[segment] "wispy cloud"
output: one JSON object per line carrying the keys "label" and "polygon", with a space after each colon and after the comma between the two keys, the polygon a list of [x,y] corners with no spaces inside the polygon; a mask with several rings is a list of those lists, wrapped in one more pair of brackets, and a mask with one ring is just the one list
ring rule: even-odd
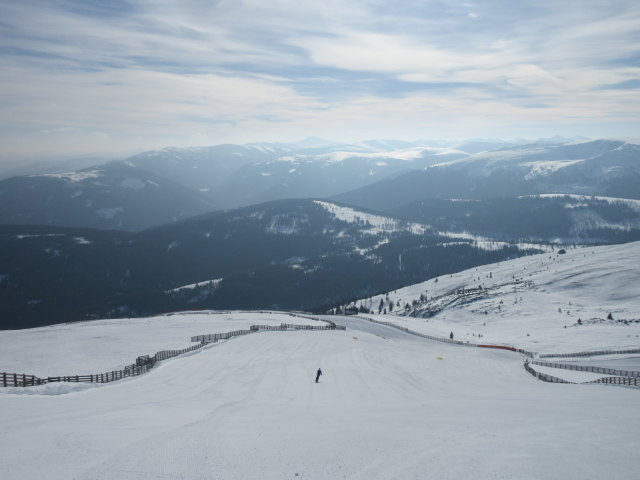
{"label": "wispy cloud", "polygon": [[174,144],[207,144],[230,141],[289,140],[310,134],[349,140],[367,137],[499,136],[585,133],[598,136],[632,134],[640,125],[640,6],[630,1],[430,1],[385,2],[381,0],[345,1],[242,0],[128,1],[31,0],[0,4],[0,138],[5,153],[43,153],[50,150],[74,152],[144,148]]}

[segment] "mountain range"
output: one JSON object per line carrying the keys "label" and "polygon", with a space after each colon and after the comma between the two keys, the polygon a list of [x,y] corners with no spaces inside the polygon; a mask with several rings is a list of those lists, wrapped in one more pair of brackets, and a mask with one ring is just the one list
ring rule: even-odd
{"label": "mountain range", "polygon": [[362,207],[385,211],[396,210],[403,205],[428,198],[445,198],[480,199],[556,193],[605,196],[640,199],[640,146],[617,141],[601,140],[574,144],[528,145],[512,147],[471,155],[463,159],[444,162],[336,196],[335,200]]}
{"label": "mountain range", "polygon": [[[186,149],[164,149],[70,173],[54,173],[14,177],[0,181],[0,305],[3,328],[18,328],[91,318],[141,315],[186,308],[278,308],[324,311],[336,305],[478,265],[574,245],[619,243],[640,240],[640,146],[610,140],[565,143],[501,144],[497,141],[430,147],[391,141],[372,141],[348,146],[310,139],[302,144],[259,144]],[[474,151],[498,146],[498,150],[469,153]],[[224,203],[235,208],[222,209]]]}

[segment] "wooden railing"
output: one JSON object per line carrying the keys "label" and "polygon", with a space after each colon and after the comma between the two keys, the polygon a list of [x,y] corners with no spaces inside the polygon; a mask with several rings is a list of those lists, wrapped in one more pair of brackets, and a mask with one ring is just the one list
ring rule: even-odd
{"label": "wooden railing", "polygon": [[592,381],[584,382],[590,384],[597,383],[617,385],[623,385],[636,387],[640,387],[640,378],[618,377],[605,377]]}
{"label": "wooden railing", "polygon": [[574,353],[554,354],[543,354],[539,355],[539,358],[563,358],[584,357],[599,356],[613,354],[621,354],[636,353],[640,353],[640,348],[631,348],[633,349],[615,350],[586,351]]}
{"label": "wooden railing", "polygon": [[622,370],[586,365],[567,364],[548,362],[535,360],[531,363],[546,367],[563,369],[575,371],[581,371],[626,377],[640,377],[640,371],[636,371]]}
{"label": "wooden railing", "polygon": [[46,380],[41,379],[32,375],[12,373],[4,373],[4,372],[0,374],[1,382],[2,387],[14,386],[18,386],[22,387],[40,385],[46,383]]}
{"label": "wooden railing", "polygon": [[559,383],[574,383],[560,378],[539,372],[533,369],[528,362],[524,362],[524,369],[537,378],[541,380],[546,382]]}
{"label": "wooden railing", "polygon": [[[329,324],[321,326],[288,324],[284,323],[278,326],[262,325],[254,325],[250,326],[249,330],[239,330],[230,332],[215,334],[208,334],[191,337],[192,342],[214,343],[220,340],[223,340],[260,331],[275,331],[298,330],[346,330],[346,326],[336,325],[334,322],[323,320],[321,320]],[[309,319],[318,320],[312,317],[304,317]],[[301,317],[300,315],[291,315]]]}
{"label": "wooden railing", "polygon": [[[525,370],[540,380],[547,382],[557,383],[580,384],[599,384],[620,385],[634,387],[640,387],[640,377],[625,377],[621,376],[609,377],[605,377],[594,380],[583,382],[572,382],[534,370],[529,362],[525,362],[524,365]],[[531,362],[534,364],[544,366],[550,366],[548,365],[541,365],[547,362]],[[635,374],[639,372],[631,372]]]}
{"label": "wooden railing", "polygon": [[176,350],[161,350],[151,357],[147,355],[137,357],[135,364],[126,366],[121,370],[116,370],[97,374],[62,376],[39,378],[33,375],[0,372],[0,387],[24,387],[41,385],[53,382],[71,382],[106,383],[140,375],[149,371],[159,362],[202,348],[208,344],[223,339],[227,339],[237,336],[268,330],[276,331],[295,330],[346,330],[345,326],[337,325],[333,322],[303,315],[291,314],[293,316],[326,322],[324,326],[306,325],[282,324],[278,326],[262,325],[253,325],[247,330],[239,330],[217,334],[201,335],[190,338],[192,342],[199,342],[199,344]]}
{"label": "wooden railing", "polygon": [[126,366],[122,369],[95,374],[81,375],[51,376],[44,378],[39,378],[31,375],[8,373],[0,373],[0,385],[4,387],[21,387],[41,385],[54,382],[67,382],[102,383],[106,383],[126,378],[140,375],[147,372],[151,369],[160,361],[175,357],[182,354],[202,348],[205,344],[191,346],[178,350],[166,350],[160,351],[151,357],[146,355],[138,357],[135,364]]}

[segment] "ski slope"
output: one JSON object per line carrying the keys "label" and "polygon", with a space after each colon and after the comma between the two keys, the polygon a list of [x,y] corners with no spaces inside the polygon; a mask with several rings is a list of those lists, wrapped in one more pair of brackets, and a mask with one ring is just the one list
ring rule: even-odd
{"label": "ski slope", "polygon": [[[544,354],[577,352],[591,350],[639,348],[640,341],[640,241],[620,245],[566,249],[566,254],[544,253],[474,268],[355,302],[356,306],[364,306],[377,312],[382,300],[385,309],[395,315],[367,315],[378,320],[392,322],[415,331],[430,335],[446,337],[453,331],[455,339],[475,343],[505,344]],[[607,320],[610,313],[614,320]]]}
{"label": "ski slope", "polygon": [[31,374],[40,377],[91,374],[120,369],[135,362],[139,355],[152,355],[161,350],[178,350],[190,346],[192,336],[213,333],[224,333],[248,328],[253,324],[278,326],[284,323],[294,323],[300,325],[319,325],[316,321],[281,312],[246,313],[217,311],[175,312],[152,317],[100,320],[54,325],[30,329],[7,331],[0,331],[0,371]]}
{"label": "ski slope", "polygon": [[[188,355],[164,362],[147,374],[117,382],[76,389],[63,394],[53,383],[32,389],[0,389],[0,466],[3,480],[46,478],[52,480],[165,479],[512,479],[628,479],[637,477],[637,452],[640,447],[639,390],[599,385],[563,385],[540,382],[524,371],[521,357],[513,352],[484,350],[430,341],[357,318],[331,318],[347,326],[347,331],[306,331],[262,332],[211,345]],[[41,332],[34,328],[21,336],[22,347],[46,366],[48,359],[57,357],[61,346],[36,341]],[[227,324],[266,323],[269,314],[235,312],[225,314]],[[149,339],[123,334],[120,340],[130,352]],[[84,354],[88,363],[101,340],[97,334],[85,341]],[[194,334],[216,332],[197,330],[185,323],[183,330],[171,327],[180,340]],[[315,370],[320,366],[324,373],[318,385],[314,383]],[[146,333],[151,338],[162,321],[173,321],[167,316]],[[104,321],[103,329],[113,322],[126,329],[126,321]],[[4,345],[0,353],[0,366],[8,359]],[[205,312],[192,321],[212,321]],[[83,328],[82,324],[67,325],[70,331]],[[13,332],[0,332],[1,339]]]}

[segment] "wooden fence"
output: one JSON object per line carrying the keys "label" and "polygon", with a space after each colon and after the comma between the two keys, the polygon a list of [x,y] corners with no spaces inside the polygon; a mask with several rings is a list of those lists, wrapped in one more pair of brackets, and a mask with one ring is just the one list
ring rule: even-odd
{"label": "wooden fence", "polygon": [[575,353],[553,354],[543,354],[539,355],[539,358],[569,358],[584,357],[599,356],[613,354],[621,354],[636,353],[640,353],[640,348],[631,348],[633,349],[617,350],[611,350],[591,351],[579,352]]}
{"label": "wooden fence", "polygon": [[566,364],[541,361],[535,360],[533,364],[552,368],[556,368],[577,371],[581,371],[626,377],[636,377],[640,378],[640,371],[636,371],[622,370],[600,367],[586,365]]}
{"label": "wooden fence", "polygon": [[[215,334],[208,334],[191,337],[192,342],[214,343],[220,340],[223,340],[260,331],[275,331],[298,330],[346,330],[346,326],[336,325],[334,322],[323,320],[321,320],[329,324],[321,326],[309,325],[301,325],[281,323],[279,326],[261,325],[254,325],[250,326],[249,330],[239,330],[225,333]],[[304,317],[300,315],[291,315],[294,316],[316,320],[318,319],[311,317]]]}
{"label": "wooden fence", "polygon": [[[593,384],[598,383],[616,385],[640,386],[640,372],[609,369],[600,367],[580,366],[564,364],[558,364],[541,361],[534,361],[533,364],[556,368],[565,368],[571,370],[618,375],[626,375],[628,376],[607,377],[582,383],[586,384]],[[481,348],[487,348],[502,349],[523,354],[527,357],[534,357],[535,353],[509,346],[465,343],[464,342],[441,337],[432,336],[416,332],[391,322],[384,322],[361,316],[354,316],[357,318],[369,321],[373,323],[389,326],[420,337],[441,342]],[[556,383],[573,384],[577,382],[572,382],[534,370],[527,359],[524,364],[525,370],[540,380],[547,382]],[[602,353],[596,352],[596,355],[602,355],[614,353],[640,353],[640,349],[630,349],[617,351],[609,350]],[[577,354],[564,354],[567,356],[588,356],[581,353]],[[593,354],[593,352],[583,352],[586,353]]]}
{"label": "wooden fence", "polygon": [[[153,368],[157,363],[201,348],[208,344],[220,340],[265,330],[274,330],[278,331],[289,330],[346,330],[345,326],[337,325],[333,322],[322,320],[328,324],[323,326],[287,324],[283,323],[279,326],[259,325],[252,325],[249,330],[239,330],[218,334],[203,335],[192,337],[191,341],[200,343],[178,350],[161,350],[151,357],[147,355],[137,357],[135,364],[126,366],[121,370],[111,371],[97,374],[62,376],[39,378],[33,375],[1,372],[1,387],[24,387],[40,385],[53,382],[69,382],[106,383],[144,374]],[[319,319],[296,314],[290,315],[315,320]]]}
{"label": "wooden fence", "polygon": [[592,381],[586,382],[584,383],[591,384],[600,383],[604,384],[621,385],[631,386],[636,387],[640,387],[640,378],[616,377],[606,377],[602,378]]}
{"label": "wooden fence", "polygon": [[[583,382],[572,382],[534,370],[528,362],[524,362],[524,369],[540,380],[547,382],[573,384],[597,384],[620,385],[634,387],[640,387],[640,377],[626,377],[622,376],[610,377],[605,377],[594,380]],[[549,365],[543,365],[548,362],[531,362],[534,364],[545,366],[551,366]],[[602,372],[594,372],[598,374]],[[635,374],[639,372],[631,372]]]}
{"label": "wooden fence", "polygon": [[41,385],[54,382],[64,382],[105,383],[123,379],[129,377],[138,376],[149,371],[160,361],[175,357],[182,354],[202,348],[205,344],[201,344],[191,346],[178,350],[166,350],[160,351],[151,357],[147,355],[138,357],[135,364],[126,366],[121,370],[110,371],[96,374],[82,375],[56,376],[51,376],[44,378],[39,378],[32,375],[9,373],[0,373],[1,383],[2,387],[21,387]]}
{"label": "wooden fence", "polygon": [[41,385],[47,381],[31,375],[12,373],[4,373],[4,371],[1,375],[2,380],[1,382],[3,387],[12,386],[19,386],[24,387],[28,386]]}
{"label": "wooden fence", "polygon": [[570,382],[560,378],[539,372],[533,369],[528,362],[525,362],[524,365],[525,370],[540,380],[547,382],[558,383],[564,383],[569,384],[575,382]]}

